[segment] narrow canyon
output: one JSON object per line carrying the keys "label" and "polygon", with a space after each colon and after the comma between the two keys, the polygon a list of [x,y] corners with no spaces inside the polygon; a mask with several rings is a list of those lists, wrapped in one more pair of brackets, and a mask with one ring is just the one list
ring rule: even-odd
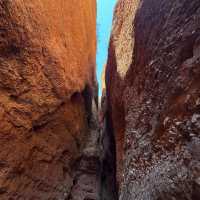
{"label": "narrow canyon", "polygon": [[113,22],[108,51],[108,58],[102,74],[102,93],[100,98],[98,94],[98,85],[96,77],[96,55],[97,44],[96,17],[97,7],[96,0],[0,0],[0,200],[200,200],[200,0],[118,0],[114,12]]}

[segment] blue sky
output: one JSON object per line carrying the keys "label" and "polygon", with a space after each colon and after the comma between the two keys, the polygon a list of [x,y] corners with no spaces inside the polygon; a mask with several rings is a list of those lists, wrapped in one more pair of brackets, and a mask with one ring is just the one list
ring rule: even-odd
{"label": "blue sky", "polygon": [[112,26],[112,20],[114,7],[117,1],[118,0],[97,0],[97,41],[98,39],[97,47],[97,78],[99,83],[100,93],[101,91],[101,75],[103,67],[107,60],[108,46],[110,35],[111,30]]}

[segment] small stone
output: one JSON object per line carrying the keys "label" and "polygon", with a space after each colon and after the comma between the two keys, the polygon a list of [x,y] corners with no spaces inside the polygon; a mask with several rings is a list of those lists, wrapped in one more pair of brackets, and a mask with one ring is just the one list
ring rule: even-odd
{"label": "small stone", "polygon": [[200,98],[199,98],[196,100],[196,104],[197,106],[200,105]]}
{"label": "small stone", "polygon": [[197,185],[199,185],[200,187],[200,177],[198,177],[195,181]]}
{"label": "small stone", "polygon": [[168,117],[166,117],[163,122],[163,124],[165,127],[170,118]]}
{"label": "small stone", "polygon": [[198,122],[196,121],[200,119],[200,115],[198,114],[193,114],[191,121],[193,123]]}

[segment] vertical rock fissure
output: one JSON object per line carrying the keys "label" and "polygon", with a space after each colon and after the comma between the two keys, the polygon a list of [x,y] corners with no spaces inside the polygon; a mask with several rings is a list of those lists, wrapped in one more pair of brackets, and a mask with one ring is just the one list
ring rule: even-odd
{"label": "vertical rock fissure", "polygon": [[100,193],[101,200],[117,200],[118,198],[117,184],[116,177],[116,152],[115,139],[112,124],[111,119],[109,116],[109,111],[107,101],[107,97],[105,93],[105,91],[103,91],[101,99],[100,116],[99,114],[100,120],[99,118],[100,126],[100,139],[102,151],[101,154],[101,195]]}
{"label": "vertical rock fissure", "polygon": [[102,95],[101,105],[99,109],[96,101],[95,94],[96,88],[91,88],[90,86],[86,86],[83,92],[72,95],[72,101],[75,101],[80,98],[80,95],[84,100],[85,107],[86,113],[86,121],[88,125],[88,131],[87,140],[84,146],[80,156],[76,162],[74,166],[74,174],[73,185],[70,193],[66,200],[116,200],[118,199],[116,179],[116,153],[115,140],[112,126],[111,119],[108,114],[109,111],[106,102],[106,95]]}
{"label": "vertical rock fissure", "polygon": [[[100,168],[101,168],[100,153],[99,134],[98,115],[97,104],[95,100],[95,94],[94,94],[97,89],[91,87],[87,85],[81,94],[79,94],[83,97],[86,113],[86,123],[88,124],[88,128],[87,139],[85,144],[81,152],[80,156],[76,162],[76,164],[74,167],[74,179],[72,188],[70,194],[68,198],[70,200],[100,200],[100,181],[101,177]],[[74,95],[77,96],[77,94]]]}

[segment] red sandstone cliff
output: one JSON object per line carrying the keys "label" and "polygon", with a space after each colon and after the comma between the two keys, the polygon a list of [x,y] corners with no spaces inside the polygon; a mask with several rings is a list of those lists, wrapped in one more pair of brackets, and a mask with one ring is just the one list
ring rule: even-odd
{"label": "red sandstone cliff", "polygon": [[90,113],[91,102],[87,102],[94,96],[93,91],[96,84],[95,79],[96,30],[96,2],[93,0],[74,0],[70,1],[60,0],[55,1],[41,0],[36,0],[32,1],[26,0],[2,0],[0,3],[0,122],[0,199],[4,200],[11,199],[68,199],[74,183],[74,170],[88,137],[88,117]]}
{"label": "red sandstone cliff", "polygon": [[200,72],[200,19],[200,0],[176,0],[172,1],[166,0],[145,0],[140,2],[132,0],[119,0],[115,13],[114,20],[114,25],[110,43],[107,67],[106,72],[106,81],[109,125],[113,131],[116,143],[117,163],[118,172],[117,175],[120,186],[120,200],[176,200],[195,200],[200,199],[200,134],[199,136],[200,128],[200,84],[199,80]]}

